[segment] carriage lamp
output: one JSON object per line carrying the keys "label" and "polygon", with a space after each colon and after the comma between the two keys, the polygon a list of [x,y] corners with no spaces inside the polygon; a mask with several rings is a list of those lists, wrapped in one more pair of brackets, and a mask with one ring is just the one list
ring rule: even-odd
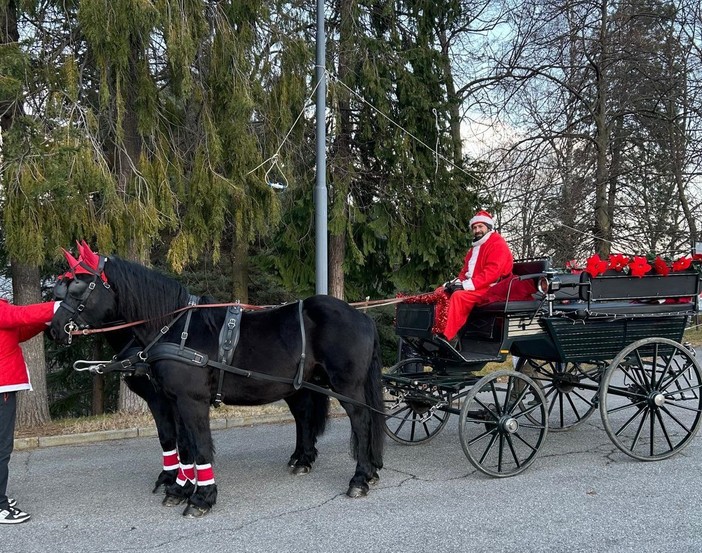
{"label": "carriage lamp", "polygon": [[[538,283],[538,287],[539,291],[545,295],[550,295],[561,289],[561,280],[557,276],[547,275],[539,278]],[[553,298],[547,298],[550,299],[555,299]]]}
{"label": "carriage lamp", "polygon": [[543,276],[538,278],[538,289],[542,294],[546,295],[548,294],[549,286],[549,281],[547,277]]}

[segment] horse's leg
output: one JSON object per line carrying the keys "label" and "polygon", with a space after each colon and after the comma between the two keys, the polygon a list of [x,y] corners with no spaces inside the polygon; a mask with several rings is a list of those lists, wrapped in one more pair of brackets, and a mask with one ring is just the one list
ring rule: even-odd
{"label": "horse's leg", "polygon": [[216,503],[217,491],[212,464],[214,456],[214,448],[209,421],[209,397],[205,400],[189,396],[182,396],[177,398],[178,412],[183,422],[184,431],[192,438],[192,450],[197,481],[197,485],[194,492],[188,497],[188,504],[182,515],[192,518],[198,518],[207,514]]}
{"label": "horse's leg", "polygon": [[167,487],[175,482],[178,470],[177,437],[176,427],[171,404],[155,387],[153,382],[146,376],[132,376],[125,376],[125,382],[129,389],[145,400],[154,419],[162,452],[163,464],[162,469],[156,480],[152,493],[156,493],[161,486]]}
{"label": "horse's leg", "polygon": [[296,475],[309,473],[317,456],[316,442],[318,437],[322,435],[325,429],[329,408],[329,402],[326,396],[306,389],[302,389],[285,399],[296,422],[296,448],[289,460],[288,465]]}
{"label": "horse's leg", "polygon": [[195,490],[196,484],[195,464],[194,455],[194,445],[190,442],[190,437],[183,420],[173,403],[169,401],[171,404],[171,411],[178,428],[177,437],[177,446],[179,457],[179,464],[176,477],[173,483],[165,487],[165,495],[162,504],[169,507],[173,506],[177,506],[185,503]]}
{"label": "horse's leg", "polygon": [[[378,477],[376,467],[371,461],[369,450],[371,423],[370,416],[366,408],[353,405],[346,402],[341,402],[348,415],[351,424],[352,434],[351,441],[352,453],[357,462],[355,473],[349,483],[347,495],[354,498],[367,495],[370,483],[376,481]],[[349,397],[354,397],[349,394],[343,394]],[[362,402],[362,398],[354,398]]]}
{"label": "horse's leg", "polygon": [[[340,386],[336,391],[358,401],[360,405],[342,401],[342,405],[348,414],[352,429],[352,450],[357,462],[356,470],[349,484],[347,495],[354,498],[365,496],[369,490],[369,484],[375,484],[379,479],[377,471],[383,467],[384,417],[384,405],[382,397],[382,383],[379,339],[376,331],[375,334],[373,352],[367,366],[350,363],[343,368],[339,365],[329,373],[332,384],[336,381]],[[340,375],[360,372],[364,372],[362,389],[357,386],[351,386],[348,380]]]}

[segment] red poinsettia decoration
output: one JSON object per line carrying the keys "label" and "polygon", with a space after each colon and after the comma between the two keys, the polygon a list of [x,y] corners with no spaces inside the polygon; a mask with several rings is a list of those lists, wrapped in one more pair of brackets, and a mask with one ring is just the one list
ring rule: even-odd
{"label": "red poinsettia decoration", "polygon": [[693,259],[692,257],[683,256],[675,261],[672,266],[672,270],[675,272],[680,271],[684,271],[690,267]]}
{"label": "red poinsettia decoration", "polygon": [[631,276],[641,277],[650,271],[652,267],[647,261],[645,257],[641,256],[634,256],[632,261],[628,265],[630,272]]}
{"label": "red poinsettia decoration", "polygon": [[609,258],[609,268],[620,272],[627,266],[629,262],[629,258],[622,254],[611,254]]}
{"label": "red poinsettia decoration", "polygon": [[670,268],[665,260],[664,260],[659,256],[657,256],[654,261],[654,269],[656,273],[663,276],[667,276],[670,272]]}
{"label": "red poinsettia decoration", "polygon": [[590,274],[593,278],[603,273],[607,270],[608,266],[608,262],[600,258],[599,254],[595,254],[587,259],[585,271]]}

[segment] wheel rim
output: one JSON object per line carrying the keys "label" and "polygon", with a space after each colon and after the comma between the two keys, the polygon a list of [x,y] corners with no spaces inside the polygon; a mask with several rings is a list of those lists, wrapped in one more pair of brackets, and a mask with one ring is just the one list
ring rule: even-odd
{"label": "wheel rim", "polygon": [[444,427],[448,421],[450,414],[436,407],[441,404],[450,403],[450,399],[445,392],[438,391],[432,392],[431,397],[436,399],[427,401],[426,396],[407,396],[400,400],[390,395],[386,389],[386,415],[384,430],[388,436],[399,443],[407,445],[415,445],[427,442],[435,437]]}
{"label": "wheel rim", "polygon": [[600,408],[605,430],[615,445],[627,455],[640,460],[656,460],[670,457],[688,445],[697,432],[702,421],[702,372],[698,363],[689,350],[674,341],[662,338],[648,338],[634,343],[626,348],[612,361],[603,378]]}
{"label": "wheel rim", "polygon": [[462,447],[470,462],[480,471],[491,476],[502,477],[512,476],[525,470],[534,460],[547,432],[548,424],[545,400],[539,386],[526,376],[513,371],[498,371],[484,377],[473,386],[462,405],[459,426],[459,434]]}
{"label": "wheel rim", "polygon": [[588,381],[593,384],[599,379],[600,368],[595,365],[567,362],[563,363],[521,358],[517,366],[516,370],[532,378],[541,388],[547,403],[549,430],[557,432],[569,430],[585,422],[597,408],[597,389],[584,389],[581,384]]}

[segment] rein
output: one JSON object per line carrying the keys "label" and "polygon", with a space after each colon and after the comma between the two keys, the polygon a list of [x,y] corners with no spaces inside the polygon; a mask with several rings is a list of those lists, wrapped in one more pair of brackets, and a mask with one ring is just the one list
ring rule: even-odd
{"label": "rein", "polygon": [[[225,308],[238,307],[244,310],[256,311],[272,309],[280,306],[278,305],[266,305],[262,306],[250,304],[242,304],[238,302],[226,303],[188,305],[166,314],[163,316],[175,315],[186,310],[227,307]],[[69,333],[74,336],[89,335],[103,333],[119,330],[136,326],[149,322],[156,319],[144,319],[136,321],[98,328],[89,328],[74,330]],[[433,293],[424,293],[413,296],[405,296],[401,298],[397,298],[376,300],[368,300],[349,303],[350,306],[355,307],[360,310],[364,310],[377,307],[383,307],[400,303],[410,298],[418,298]]]}

